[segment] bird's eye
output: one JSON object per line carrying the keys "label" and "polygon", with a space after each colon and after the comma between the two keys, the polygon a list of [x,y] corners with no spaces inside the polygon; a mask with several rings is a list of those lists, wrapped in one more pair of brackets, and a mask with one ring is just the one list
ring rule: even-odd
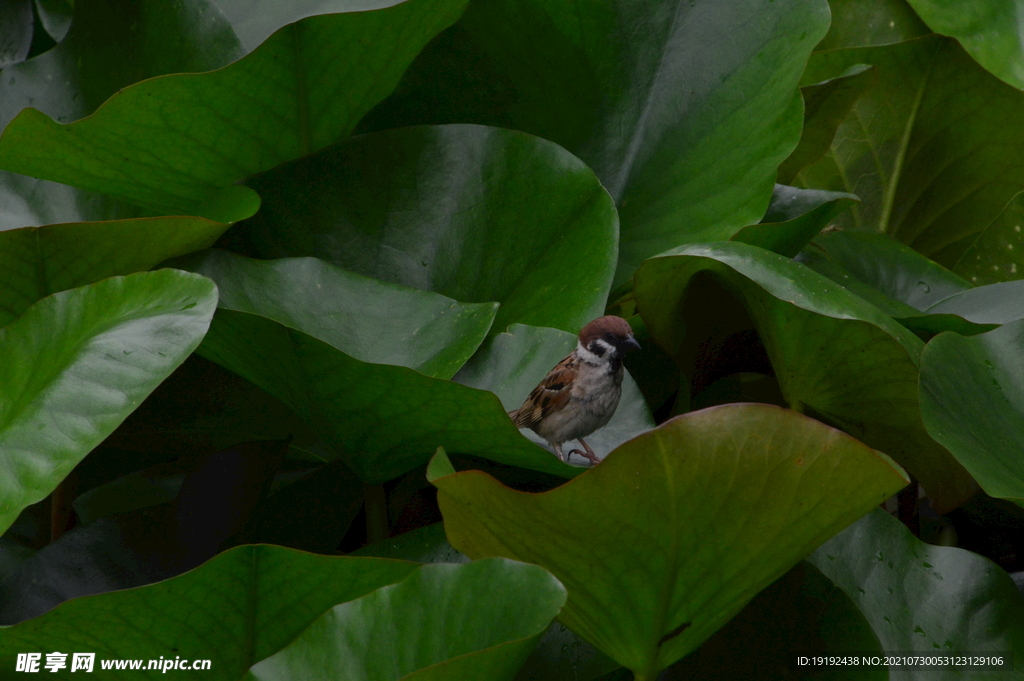
{"label": "bird's eye", "polygon": [[613,341],[615,337],[613,336],[615,335],[610,332],[606,332],[604,336],[605,340],[612,341]]}

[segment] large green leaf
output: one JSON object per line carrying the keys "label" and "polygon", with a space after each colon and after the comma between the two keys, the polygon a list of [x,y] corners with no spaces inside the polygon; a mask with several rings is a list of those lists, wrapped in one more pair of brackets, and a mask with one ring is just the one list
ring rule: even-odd
{"label": "large green leaf", "polygon": [[422,123],[473,122],[521,130],[552,140],[581,158],[597,175],[619,207],[622,235],[615,286],[625,282],[644,258],[684,243],[728,238],[742,226],[756,222],[766,209],[778,165],[792,150],[800,136],[801,101],[795,86],[812,47],[824,34],[829,20],[826,2],[816,0],[663,0],[644,2],[553,4],[544,0],[491,0],[473,4],[459,23],[432,43],[415,61],[396,92],[360,126],[366,131]]}
{"label": "large green leaf", "polygon": [[803,82],[812,83],[836,76],[856,64],[872,64],[878,69],[879,82],[858,99],[848,119],[839,127],[829,155],[797,175],[797,185],[855,193],[863,201],[838,219],[841,226],[888,233],[943,265],[953,266],[977,235],[988,226],[1013,196],[1024,188],[1024,93],[1002,82],[977,65],[953,39],[931,36],[888,46],[822,51],[812,55]]}
{"label": "large green leaf", "polygon": [[[516,676],[517,681],[563,681],[568,678],[579,679],[593,679],[618,667],[618,665],[556,621],[552,623]],[[432,524],[365,547],[349,555],[370,556],[406,560],[427,563],[462,563],[470,561],[468,557],[454,549],[447,540],[443,523]]]}
{"label": "large green leaf", "polygon": [[827,256],[860,281],[874,288],[892,300],[905,304],[918,311],[924,311],[945,298],[972,288],[970,283],[890,237],[874,233],[836,231],[818,236],[814,242]]}
{"label": "large green leaf", "polygon": [[[518,408],[534,388],[554,366],[571,352],[577,344],[577,336],[554,329],[514,325],[506,332],[493,337],[453,379],[459,383],[495,393],[502,402],[504,408],[510,411]],[[607,425],[586,438],[601,458],[624,442],[656,426],[639,388],[628,374],[624,377],[622,398],[615,414]],[[544,440],[530,430],[523,430],[524,435],[540,446],[548,446]]]}
{"label": "large green leaf", "polygon": [[[437,294],[372,280],[309,257],[260,262],[225,252],[212,251],[180,262],[212,277],[222,287],[221,308],[199,353],[246,378],[293,408],[366,483],[381,483],[425,463],[438,446],[568,477],[575,471],[519,435],[494,395],[444,380],[459,368],[483,340],[495,310],[495,305],[458,303]],[[312,298],[308,291],[319,291],[324,298]]]}
{"label": "large green leaf", "polygon": [[[241,678],[247,668],[287,645],[328,607],[360,597],[380,587],[399,581],[418,568],[418,564],[382,559],[319,556],[274,546],[237,546],[190,572],[150,586],[71,600],[42,616],[11,627],[0,628],[0,661],[8,671],[14,668],[16,653],[29,651],[96,652],[95,671],[122,679],[116,672],[100,672],[103,659],[210,659],[211,667],[196,676],[229,681]],[[122,676],[140,678],[146,673],[132,670]],[[166,678],[160,670],[147,672],[150,678]]]}
{"label": "large green leaf", "polygon": [[1016,88],[1024,88],[1024,44],[1021,39],[1024,20],[1020,14],[1020,3],[1003,0],[973,0],[967,3],[944,0],[907,0],[934,32],[955,37],[971,56],[990,72]]}
{"label": "large green leaf", "polygon": [[603,312],[616,263],[619,221],[612,201],[591,170],[555,144],[518,132],[468,125],[408,128],[361,136],[259,176],[249,183],[263,198],[262,211],[235,231],[257,257],[315,256],[377,279],[438,292],[462,302],[501,302],[493,331],[498,332],[515,322],[575,331]]}
{"label": "large green leaf", "polygon": [[177,260],[174,265],[208,276],[216,282],[220,292],[218,307],[261,316],[314,337],[364,363],[393,365],[412,368],[427,376],[450,378],[474,353],[488,332],[498,306],[494,303],[461,303],[438,294],[383,282],[350,272],[315,258],[291,258],[268,261],[249,259],[223,250],[212,250]]}
{"label": "large green leaf", "polygon": [[1021,679],[1019,658],[1024,648],[1024,601],[1006,573],[986,558],[959,548],[932,546],[916,539],[903,525],[883,511],[877,509],[823,545],[808,559],[847,593],[868,620],[887,653],[902,652],[941,655],[983,654],[995,652],[1014,653],[1016,668],[995,668],[984,671],[961,667],[913,671],[909,668],[893,669],[892,678],[925,678],[940,681],[959,679]]}
{"label": "large green leaf", "polygon": [[482,472],[455,473],[442,452],[431,463],[427,475],[439,490],[438,497],[451,545],[473,558],[500,555],[548,567],[569,590],[569,600],[559,620],[618,662],[632,669],[640,681],[650,681],[661,669],[691,651],[738,612],[744,604],[824,540],[906,484],[906,477],[890,461],[847,435],[794,412],[764,405],[726,405],[680,416],[618,447],[602,464],[557,489],[541,494],[515,492]]}
{"label": "large green leaf", "polygon": [[114,430],[158,384],[196,348],[207,329],[216,304],[216,288],[207,278],[171,269],[112,278],[44,298],[0,331],[0,443],[0,528],[6,529],[24,507],[45,498],[89,451]]}
{"label": "large green leaf", "polygon": [[716,347],[727,339],[719,338],[731,295],[736,296],[741,319],[745,310],[764,347],[788,405],[837,426],[896,459],[922,483],[938,509],[948,510],[962,503],[976,488],[968,473],[949,453],[928,436],[921,422],[918,400],[918,362],[923,343],[907,329],[864,300],[799,263],[746,244],[733,242],[683,247],[674,254],[648,260],[637,273],[635,293],[638,307],[659,345],[674,357],[680,368],[699,380]]}
{"label": "large green leaf", "polygon": [[4,326],[39,299],[49,294],[92,283],[104,278],[150,269],[167,258],[209,247],[228,226],[201,218],[181,217],[167,217],[92,223],[57,224],[37,228],[31,227],[0,232],[0,327]]}
{"label": "large green leaf", "polygon": [[460,15],[466,0],[412,0],[388,9],[311,17],[281,29],[251,54],[220,70],[202,74],[167,75],[141,82],[120,91],[88,118],[63,127],[36,109],[25,109],[0,135],[0,164],[2,168],[101,192],[163,211],[208,214],[206,204],[219,202],[224,191],[238,192],[235,181],[317,150],[347,135],[359,119],[373,104],[390,93],[402,72],[426,42]]}
{"label": "large green leaf", "polygon": [[954,333],[944,333],[931,340],[922,355],[921,378],[921,406],[924,423],[932,437],[945,446],[971,473],[990,496],[1007,498],[1024,505],[1024,401],[1024,321],[1016,321],[984,334],[966,338]]}
{"label": "large green leaf", "polygon": [[542,633],[565,602],[566,590],[551,574],[539,567],[500,559],[494,559],[458,565],[437,564],[424,566],[398,584],[380,589],[357,600],[338,605],[312,623],[294,642],[273,656],[254,666],[246,679],[288,679],[335,678],[355,681],[430,680],[511,681]]}

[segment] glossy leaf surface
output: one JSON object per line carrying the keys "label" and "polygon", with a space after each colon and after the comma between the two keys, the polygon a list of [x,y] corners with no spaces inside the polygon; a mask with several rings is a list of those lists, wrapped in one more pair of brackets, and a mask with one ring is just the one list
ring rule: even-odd
{"label": "glossy leaf surface", "polygon": [[[225,192],[237,193],[236,181],[322,148],[348,134],[359,119],[374,103],[390,93],[402,72],[426,42],[460,15],[464,0],[412,0],[388,9],[311,17],[282,28],[252,53],[220,70],[207,73],[162,76],[130,86],[110,99],[94,115],[63,127],[36,109],[24,109],[0,135],[0,164],[2,168],[100,192],[163,211],[208,214],[207,204],[220,202]],[[376,65],[372,71],[361,66],[369,61]]]}
{"label": "glossy leaf surface", "polygon": [[360,129],[377,130],[420,123],[471,122],[516,129],[553,140],[591,166],[620,209],[622,237],[614,288],[627,281],[645,258],[683,243],[727,239],[742,226],[757,222],[767,206],[778,164],[790,154],[800,136],[801,100],[795,87],[812,46],[823,36],[828,24],[828,5],[818,0],[780,0],[768,4],[754,0],[666,0],[601,4],[552,5],[544,0],[500,0],[473,4],[457,25],[443,34],[416,59],[394,95],[369,116]]}
{"label": "glossy leaf surface", "polygon": [[653,335],[685,372],[700,371],[703,335],[715,326],[706,321],[696,330],[686,321],[723,313],[723,300],[689,293],[693,281],[714,281],[734,292],[763,344],[787,404],[835,426],[893,457],[923,484],[937,508],[952,509],[968,498],[977,488],[963,467],[928,435],[921,422],[918,401],[918,358],[924,343],[870,303],[797,262],[748,245],[731,242],[727,244],[696,245],[677,250],[679,254],[650,259],[637,274],[635,293],[638,306]]}
{"label": "glossy leaf surface", "polygon": [[518,132],[472,125],[409,127],[357,137],[252,179],[249,184],[264,198],[260,214],[234,230],[256,257],[315,256],[369,277],[442,294],[463,302],[501,302],[492,332],[497,333],[514,323],[553,327],[573,332],[603,313],[616,262],[618,246],[618,218],[611,198],[588,167],[555,144]]}
{"label": "glossy leaf surface", "polygon": [[968,338],[952,333],[944,333],[931,340],[922,355],[921,392],[922,417],[929,433],[952,452],[990,496],[1007,498],[1024,505],[1024,414],[1024,321],[1016,321],[986,333]]}
{"label": "glossy leaf surface", "polygon": [[424,566],[398,584],[380,589],[357,600],[338,605],[313,622],[296,640],[278,653],[253,667],[246,679],[306,679],[323,676],[360,681],[465,679],[469,681],[511,680],[541,634],[566,601],[565,589],[551,574],[539,567],[496,558],[461,565],[437,564]]}
{"label": "glossy leaf surface", "polygon": [[[402,580],[418,568],[418,564],[384,559],[319,556],[273,546],[241,546],[226,552],[190,572],[153,585],[68,601],[44,616],[7,628],[0,628],[0,660],[12,670],[16,653],[28,650],[88,650],[97,652],[96,672],[101,659],[166,658],[211,659],[210,670],[199,672],[206,678],[232,681],[241,678],[248,666],[270,656],[293,640],[328,607],[360,597],[381,587]],[[161,671],[148,673],[158,679]]]}
{"label": "glossy leaf surface", "polygon": [[[819,543],[907,483],[903,473],[888,460],[843,433],[793,412],[763,405],[727,405],[680,416],[620,446],[597,467],[565,485],[542,494],[517,493],[478,471],[455,472],[442,452],[431,463],[427,474],[437,488],[448,537],[454,547],[474,558],[499,555],[544,565],[569,589],[569,600],[559,620],[644,680],[692,650],[739,611],[743,605]],[[571,522],[576,516],[591,522]]]}
{"label": "glossy leaf surface", "polygon": [[[1007,573],[985,558],[962,549],[929,545],[918,540],[901,524],[883,511],[876,509],[819,548],[808,560],[846,592],[867,619],[881,642],[883,650],[938,655],[963,651],[1017,653],[1024,648],[1024,602]],[[918,672],[936,679],[949,680],[984,676],[1002,680],[1019,679],[1019,672],[1009,668],[982,672],[963,667]],[[903,668],[904,678],[910,678],[912,670]]]}
{"label": "glossy leaf surface", "polygon": [[207,329],[216,304],[216,287],[207,278],[171,269],[112,278],[44,298],[0,331],[0,406],[0,492],[0,527],[6,529],[24,507],[42,499],[54,489],[74,466],[121,423],[155,387],[197,347]]}

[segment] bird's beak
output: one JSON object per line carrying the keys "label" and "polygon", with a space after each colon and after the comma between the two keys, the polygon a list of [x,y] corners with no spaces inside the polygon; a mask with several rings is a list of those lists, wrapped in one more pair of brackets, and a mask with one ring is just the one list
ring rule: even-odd
{"label": "bird's beak", "polygon": [[632,349],[635,350],[639,350],[642,349],[640,345],[631,334],[622,344],[623,347],[628,350]]}

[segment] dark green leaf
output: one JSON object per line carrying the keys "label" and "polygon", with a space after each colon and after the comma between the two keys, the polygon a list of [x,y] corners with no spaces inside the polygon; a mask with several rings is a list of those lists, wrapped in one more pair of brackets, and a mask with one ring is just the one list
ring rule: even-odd
{"label": "dark green leaf", "polygon": [[592,168],[619,207],[622,235],[614,288],[628,280],[644,258],[684,243],[730,238],[740,227],[755,222],[764,212],[779,163],[791,152],[799,137],[801,102],[795,86],[812,46],[824,35],[828,22],[827,4],[819,0],[669,0],[553,5],[545,0],[493,0],[473,4],[458,25],[441,36],[414,62],[395,95],[363,122],[362,130],[377,130],[419,123],[478,123],[521,130],[552,140],[578,156]]}
{"label": "dark green leaf", "polygon": [[754,596],[825,539],[907,483],[903,473],[886,458],[844,434],[798,413],[764,405],[726,405],[680,416],[620,446],[600,465],[559,488],[538,495],[513,491],[479,471],[446,474],[443,451],[432,461],[427,474],[436,487],[450,542],[472,558],[500,555],[546,566],[569,590],[569,600],[559,620],[642,679],[653,679],[657,672],[694,649],[733,616]]}
{"label": "dark green leaf", "polygon": [[831,50],[813,54],[803,82],[819,82],[843,72],[852,65],[868,63],[877,67],[880,81],[857,100],[849,117],[839,128],[829,154],[797,175],[798,185],[855,193],[863,201],[836,221],[841,227],[887,233],[943,265],[952,266],[1024,184],[1024,93],[998,80],[975,63],[953,39],[931,36],[883,47]]}
{"label": "dark green leaf", "polygon": [[689,679],[756,679],[760,681],[796,681],[801,678],[822,681],[889,681],[888,669],[879,665],[821,667],[808,665],[801,668],[796,663],[798,656],[834,655],[883,656],[885,652],[868,623],[849,597],[810,563],[803,561],[755,597],[739,614],[694,652],[668,669],[665,681]]}
{"label": "dark green leaf", "polygon": [[152,268],[166,259],[209,247],[228,226],[201,218],[179,217],[166,217],[93,223],[60,224],[18,229],[0,232],[0,327],[4,326],[41,298],[53,293],[92,283],[111,276],[124,275]]}
{"label": "dark green leaf", "polygon": [[922,355],[921,382],[921,406],[924,423],[932,437],[949,449],[977,480],[983,489],[992,496],[1010,499],[1024,505],[1024,414],[1024,376],[1021,359],[1024,355],[1024,321],[1018,321],[986,333],[968,338],[952,333],[944,333],[931,340]]}
{"label": "dark green leaf", "polygon": [[208,327],[216,302],[216,287],[205,277],[173,270],[116,277],[44,298],[0,331],[0,439],[0,460],[3,472],[0,476],[0,528],[6,529],[24,507],[45,497],[89,451],[114,430],[162,380],[197,347]]}
{"label": "dark green leaf", "polygon": [[410,0],[394,7],[375,11],[316,16],[282,28],[255,51],[221,70],[200,74],[168,75],[140,82],[121,91],[88,118],[63,127],[36,109],[25,109],[0,135],[0,168],[62,182],[172,213],[194,213],[229,190],[240,191],[233,183],[252,174],[315,151],[347,135],[362,115],[376,102],[390,93],[402,72],[426,42],[460,15],[466,0]]}
{"label": "dark green leaf", "polygon": [[219,309],[199,353],[251,381],[287,404],[333,447],[336,453],[368,484],[380,484],[425,463],[439,445],[458,453],[475,455],[495,461],[567,477],[582,470],[567,465],[521,436],[493,394],[428,376],[406,367],[364,363],[320,340],[256,315]]}
{"label": "dark green leaf", "polygon": [[[100,659],[163,658],[211,659],[211,670],[202,672],[203,678],[235,681],[249,666],[279,651],[329,607],[359,597],[385,585],[400,581],[419,567],[413,563],[380,559],[318,556],[273,546],[242,546],[226,552],[193,571],[150,586],[68,601],[46,615],[9,628],[0,628],[0,663],[7,669],[14,669],[16,653],[37,650],[96,651],[98,672]],[[166,678],[159,672],[149,672],[150,678]]]}
{"label": "dark green leaf", "polygon": [[542,633],[565,602],[565,589],[551,574],[539,567],[500,559],[493,559],[461,565],[433,564],[421,568],[398,584],[383,588],[354,601],[338,605],[312,623],[295,641],[273,656],[254,666],[246,679],[292,679],[331,678],[381,681],[402,679],[488,681],[511,680]]}
{"label": "dark green leaf", "polygon": [[776,184],[769,208],[759,224],[746,226],[735,234],[731,240],[751,244],[792,258],[835,217],[859,200],[855,195],[815,190],[802,189]]}
{"label": "dark green leaf", "polygon": [[38,109],[60,123],[68,123],[93,113],[105,100],[122,88],[142,80],[167,74],[209,71],[225,66],[244,54],[229,24],[208,0],[192,0],[188,2],[165,2],[161,0],[77,0],[73,25],[60,44],[23,64],[4,70],[0,83],[0,130],[23,109],[30,106]]}
{"label": "dark green leaf", "polygon": [[[670,255],[651,259],[637,272],[635,292],[637,303],[654,337],[686,373],[695,376],[714,348],[705,344],[708,333],[720,325],[732,291],[764,346],[785,400],[790,406],[839,427],[902,463],[924,486],[936,507],[944,511],[958,506],[977,489],[962,465],[925,433],[918,406],[918,358],[924,344],[908,330],[858,296],[790,259],[745,244],[733,243],[687,246]],[[718,284],[715,295],[702,295],[700,285],[690,294],[691,284],[710,281]]]}
{"label": "dark green leaf", "polygon": [[493,330],[495,334],[515,322],[575,331],[603,312],[616,262],[619,222],[612,200],[587,166],[555,144],[517,132],[469,125],[405,128],[358,137],[255,178],[249,184],[265,199],[260,214],[235,230],[257,257],[315,256],[376,279],[437,292],[463,302],[501,302]]}
{"label": "dark green leaf", "polygon": [[[928,545],[915,538],[903,525],[883,511],[876,509],[819,548],[808,560],[847,593],[867,619],[881,642],[883,650],[940,654],[1013,652],[1017,658],[1024,649],[1024,604],[1014,584],[1004,571],[987,559],[966,550]],[[958,679],[971,678],[1016,679],[1020,676],[1011,669],[981,672],[963,668],[918,673],[936,679]],[[904,668],[908,679],[912,672]]]}
{"label": "dark green leaf", "polygon": [[177,260],[174,265],[208,276],[217,283],[220,294],[218,307],[258,315],[318,339],[361,362],[408,367],[428,376],[450,378],[473,354],[486,336],[498,307],[497,303],[461,303],[438,294],[383,282],[350,272],[315,258],[289,258],[270,261],[253,260],[218,249]]}

